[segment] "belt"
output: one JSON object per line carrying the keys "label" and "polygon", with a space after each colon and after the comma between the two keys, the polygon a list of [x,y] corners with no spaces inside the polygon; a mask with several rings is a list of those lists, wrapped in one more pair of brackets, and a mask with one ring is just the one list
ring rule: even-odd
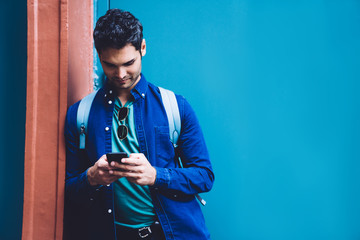
{"label": "belt", "polygon": [[125,240],[146,239],[150,239],[152,235],[157,235],[161,234],[162,236],[162,229],[160,223],[156,221],[150,226],[148,226],[140,228],[131,228],[117,225],[116,228],[117,234],[116,232],[117,238],[119,240]]}

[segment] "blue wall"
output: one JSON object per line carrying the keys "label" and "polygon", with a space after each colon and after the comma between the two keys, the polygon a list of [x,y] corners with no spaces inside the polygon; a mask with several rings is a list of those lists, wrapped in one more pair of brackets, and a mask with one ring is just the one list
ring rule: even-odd
{"label": "blue wall", "polygon": [[26,96],[26,75],[27,53],[27,4],[26,0],[19,1],[5,1],[1,3],[0,12],[0,81],[1,85],[0,90],[0,126],[1,130],[0,137],[0,239],[21,239],[23,202],[24,160],[25,128]]}
{"label": "blue wall", "polygon": [[147,55],[143,60],[143,73],[154,83],[173,90],[187,97],[197,113],[203,129],[211,155],[216,177],[215,185],[211,192],[203,195],[209,203],[203,209],[213,240],[234,239],[285,239],[360,239],[360,82],[360,2],[356,0],[334,1],[265,1],[233,0],[133,1],[110,0],[110,6],[129,10],[142,21],[147,42]]}

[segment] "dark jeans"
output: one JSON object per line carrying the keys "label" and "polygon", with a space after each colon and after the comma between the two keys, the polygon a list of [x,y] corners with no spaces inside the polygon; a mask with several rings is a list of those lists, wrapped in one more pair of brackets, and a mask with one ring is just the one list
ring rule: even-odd
{"label": "dark jeans", "polygon": [[161,226],[159,222],[155,222],[154,224],[148,227],[138,229],[134,229],[121,226],[116,226],[116,230],[117,240],[165,240],[165,237]]}

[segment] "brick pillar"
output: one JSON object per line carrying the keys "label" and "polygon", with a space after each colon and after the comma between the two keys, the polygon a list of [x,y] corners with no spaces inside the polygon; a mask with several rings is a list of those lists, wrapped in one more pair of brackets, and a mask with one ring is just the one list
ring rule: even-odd
{"label": "brick pillar", "polygon": [[[91,0],[28,0],[28,57],[27,90],[26,135],[25,151],[23,224],[22,239],[46,240],[51,239],[62,239],[65,160],[65,152],[63,132],[64,121],[68,104],[79,99],[87,94],[92,88],[92,37],[91,39],[93,9]],[[79,47],[79,40],[83,41]],[[67,90],[71,85],[71,91]]]}

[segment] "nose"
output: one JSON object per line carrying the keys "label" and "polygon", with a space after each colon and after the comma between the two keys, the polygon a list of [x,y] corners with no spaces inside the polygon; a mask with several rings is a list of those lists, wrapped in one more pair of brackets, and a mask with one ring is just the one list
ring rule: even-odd
{"label": "nose", "polygon": [[122,79],[125,78],[126,74],[126,69],[123,67],[119,67],[117,70],[117,76]]}

